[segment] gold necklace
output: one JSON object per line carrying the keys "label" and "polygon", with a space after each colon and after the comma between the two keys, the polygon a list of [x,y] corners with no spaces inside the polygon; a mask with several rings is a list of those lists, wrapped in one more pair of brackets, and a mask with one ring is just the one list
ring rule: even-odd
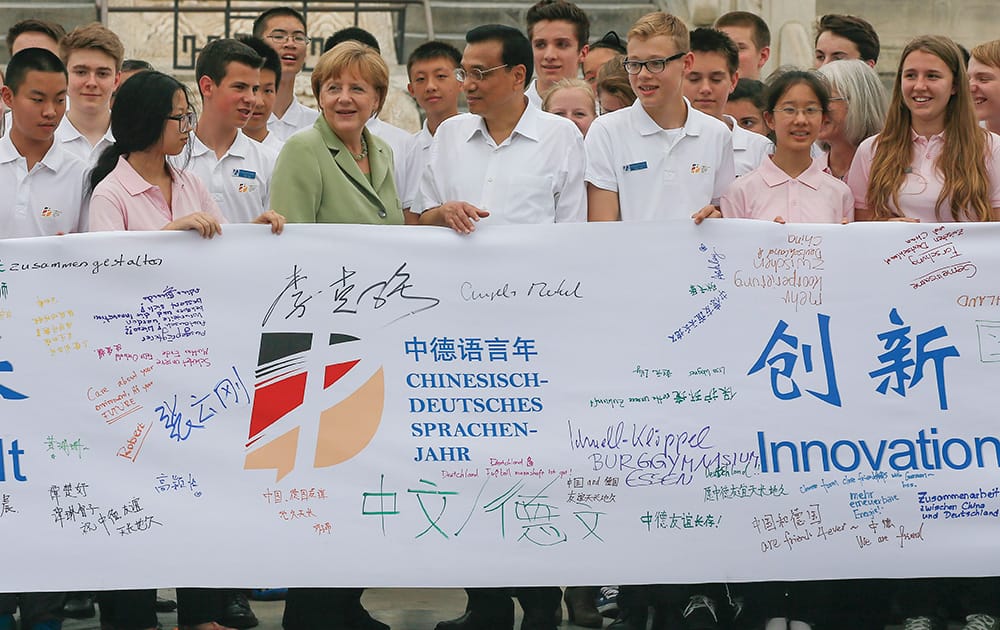
{"label": "gold necklace", "polygon": [[368,155],[368,145],[363,135],[361,138],[362,150],[360,154],[355,154],[351,153],[352,158],[356,161],[359,162],[365,159]]}

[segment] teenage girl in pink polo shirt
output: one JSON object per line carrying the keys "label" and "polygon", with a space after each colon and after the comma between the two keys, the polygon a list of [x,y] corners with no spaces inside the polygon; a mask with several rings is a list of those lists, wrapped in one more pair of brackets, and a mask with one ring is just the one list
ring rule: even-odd
{"label": "teenage girl in pink polo shirt", "polygon": [[[146,230],[195,230],[208,239],[220,233],[225,219],[203,183],[194,174],[173,168],[167,161],[167,156],[181,154],[195,123],[186,88],[173,77],[154,71],[147,71],[130,78],[118,92],[111,112],[111,128],[116,142],[105,150],[91,174],[91,231]],[[156,628],[155,589],[99,592],[101,626],[122,630],[152,630]],[[181,630],[229,630],[216,621],[224,616],[225,589],[178,589],[178,620]],[[282,230],[284,218],[272,210],[257,217],[254,223],[269,223],[276,234]]]}
{"label": "teenage girl in pink polo shirt", "polygon": [[[196,175],[171,167],[166,158],[184,151],[196,121],[190,106],[186,88],[174,78],[160,72],[146,71],[131,78],[119,89],[111,115],[111,126],[116,142],[104,151],[91,174],[90,231],[139,230],[196,230],[207,239],[221,232],[224,217],[205,186]],[[280,233],[285,218],[269,210],[255,219],[254,223],[269,223],[275,233]]]}
{"label": "teenage girl in pink polo shirt", "polygon": [[977,124],[962,53],[952,40],[938,36],[921,36],[910,42],[903,51],[884,128],[880,134],[863,142],[858,149],[848,177],[848,183],[854,194],[857,220],[904,220],[930,222],[978,221],[996,219],[1000,205],[1000,139]]}
{"label": "teenage girl in pink polo shirt", "polygon": [[[909,43],[902,52],[883,133],[860,144],[847,180],[854,194],[857,220],[899,220],[929,222],[990,221],[1000,217],[1000,138],[978,125],[962,53],[953,40],[938,36],[920,36]],[[966,630],[996,630],[1000,616],[1000,599],[995,578],[912,579],[895,581],[897,603],[903,615],[904,630],[934,630],[946,628],[948,620],[941,617],[941,611],[961,598]]]}
{"label": "teenage girl in pink polo shirt", "polygon": [[721,199],[722,216],[729,218],[747,218],[799,223],[841,223],[853,220],[854,204],[850,189],[838,179],[823,171],[823,163],[811,158],[810,151],[828,117],[830,97],[826,82],[816,72],[788,71],[774,79],[767,90],[765,120],[774,131],[775,152],[755,170],[735,180]]}

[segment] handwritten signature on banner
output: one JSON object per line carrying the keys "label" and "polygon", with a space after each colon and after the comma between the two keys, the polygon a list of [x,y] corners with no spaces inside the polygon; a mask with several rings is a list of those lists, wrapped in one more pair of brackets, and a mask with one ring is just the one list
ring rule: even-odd
{"label": "handwritten signature on banner", "polygon": [[[299,265],[293,265],[291,273],[286,277],[287,283],[270,305],[262,321],[262,326],[266,326],[273,315],[284,320],[305,318],[310,301],[315,300],[314,305],[330,314],[358,314],[360,310],[378,311],[394,305],[399,307],[390,323],[436,307],[440,302],[440,298],[411,294],[413,289],[412,274],[407,268],[408,263],[402,262],[386,279],[380,279],[365,286],[360,281],[357,270],[341,265],[339,274],[333,280],[320,289],[317,282],[307,282],[310,278]],[[323,307],[317,305],[325,300]]]}

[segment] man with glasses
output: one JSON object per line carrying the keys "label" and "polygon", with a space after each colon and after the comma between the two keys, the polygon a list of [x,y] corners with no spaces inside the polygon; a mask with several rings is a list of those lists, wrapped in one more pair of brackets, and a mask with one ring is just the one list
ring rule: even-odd
{"label": "man with glasses", "polygon": [[[419,223],[449,227],[462,234],[469,234],[481,220],[484,226],[506,224],[533,224],[585,221],[583,138],[573,122],[529,106],[524,90],[532,75],[533,59],[530,41],[522,32],[508,26],[488,25],[469,30],[460,66],[454,71],[466,95],[471,115],[452,116],[440,123],[434,136],[414,212],[419,213]],[[453,620],[438,622],[436,630],[513,630],[514,614],[509,589],[495,588],[467,589],[469,599],[465,614]],[[524,613],[521,630],[555,630],[561,595],[559,587],[515,588]]]}
{"label": "man with glasses", "polygon": [[[269,209],[269,194],[271,179],[277,157],[274,152],[244,135],[241,130],[249,120],[256,103],[256,94],[260,87],[260,69],[264,60],[252,48],[234,38],[211,41],[200,53],[196,61],[196,78],[203,105],[200,119],[190,140],[190,157],[186,168],[201,179],[229,223],[248,223]],[[171,159],[178,168],[183,168],[184,158],[183,154]]]}
{"label": "man with glasses", "polygon": [[271,116],[268,122],[268,128],[282,142],[297,131],[312,126],[320,113],[301,104],[295,97],[295,79],[304,67],[310,39],[307,35],[305,18],[297,11],[288,7],[275,7],[260,14],[253,24],[253,36],[263,40],[277,52],[281,61],[282,74]]}
{"label": "man with glasses", "polygon": [[463,87],[472,116],[456,116],[441,123],[434,138],[420,188],[421,208],[413,208],[420,216],[419,223],[449,227],[463,234],[472,232],[477,222],[484,219],[490,224],[517,224],[580,221],[585,220],[585,201],[583,183],[582,137],[573,122],[529,106],[523,88],[532,76],[532,51],[528,39],[517,29],[499,25],[485,25],[469,31],[461,65],[455,72]]}
{"label": "man with glasses", "polygon": [[658,220],[690,217],[710,204],[714,205],[735,177],[731,133],[724,123],[693,108],[683,96],[682,85],[685,75],[692,70],[694,58],[689,51],[689,31],[680,19],[662,12],[653,12],[639,19],[628,32],[625,68],[637,99],[633,105],[600,117],[593,124],[586,139],[588,206],[591,221]]}

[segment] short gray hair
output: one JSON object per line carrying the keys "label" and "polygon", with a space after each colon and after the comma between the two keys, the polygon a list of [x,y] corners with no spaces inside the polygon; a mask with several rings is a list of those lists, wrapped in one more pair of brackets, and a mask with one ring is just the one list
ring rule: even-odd
{"label": "short gray hair", "polygon": [[885,121],[887,109],[887,96],[877,72],[865,62],[857,59],[832,61],[820,67],[817,71],[827,78],[832,89],[847,100],[848,109],[844,127],[845,138],[855,147],[867,138],[881,132]]}

